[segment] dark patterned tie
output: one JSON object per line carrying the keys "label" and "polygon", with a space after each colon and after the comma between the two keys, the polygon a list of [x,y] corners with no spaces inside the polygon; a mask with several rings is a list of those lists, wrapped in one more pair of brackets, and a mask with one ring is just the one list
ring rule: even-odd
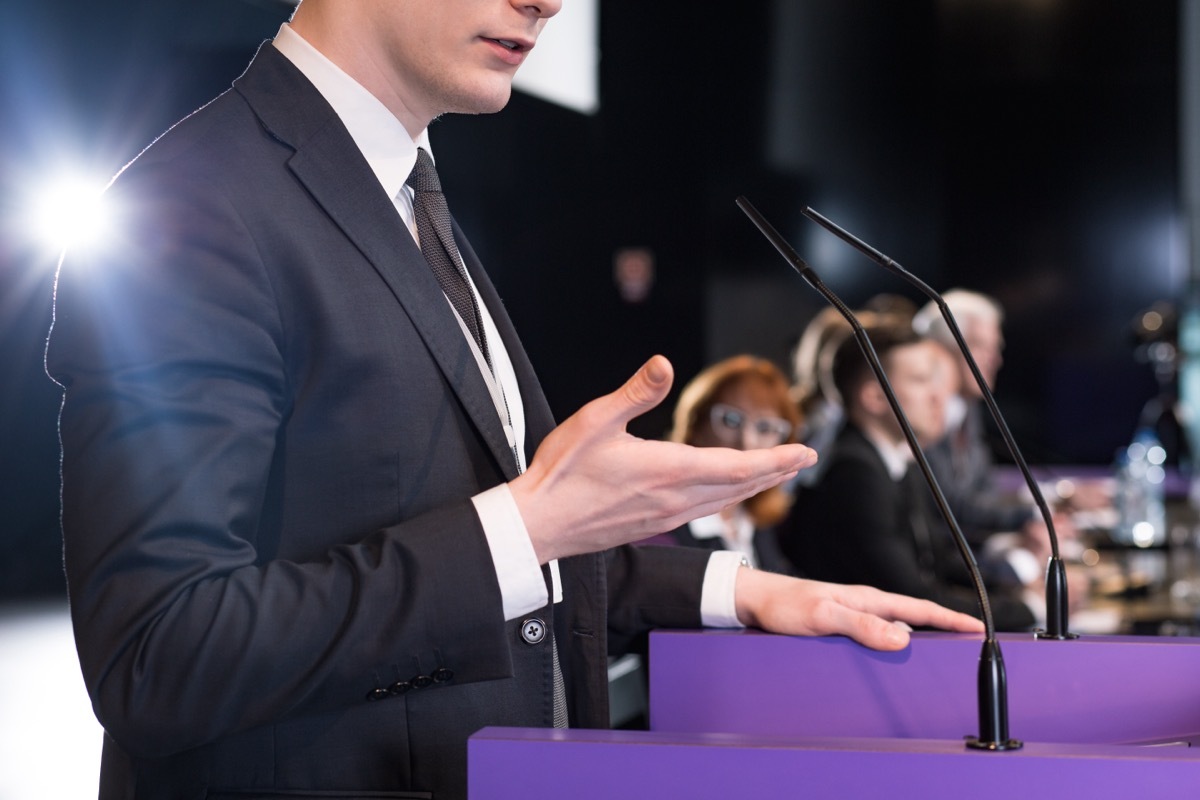
{"label": "dark patterned tie", "polygon": [[453,237],[450,214],[433,161],[426,149],[418,148],[417,161],[406,182],[414,190],[414,211],[421,250],[444,292],[470,331],[489,365],[490,358],[477,301],[468,283],[459,252]]}
{"label": "dark patterned tie", "polygon": [[[406,182],[414,190],[414,211],[421,250],[444,292],[474,337],[490,367],[491,362],[476,298],[469,286],[452,231],[449,211],[432,158],[424,148],[418,148],[417,161]],[[552,707],[554,727],[567,727],[569,721],[565,692],[565,682],[562,674],[557,644],[551,630],[552,666]]]}
{"label": "dark patterned tie", "polygon": [[565,683],[561,668],[557,646],[556,637],[553,637],[551,642],[552,652],[552,695],[553,728],[565,728],[569,727],[569,721],[565,691]]}
{"label": "dark patterned tie", "polygon": [[[569,724],[564,676],[562,672],[559,651],[553,623],[546,626],[550,640],[552,663],[552,725],[556,728],[566,728]],[[542,570],[549,594],[553,602],[553,580],[551,575],[552,571],[550,565],[543,565]],[[553,619],[553,612],[549,615]]]}

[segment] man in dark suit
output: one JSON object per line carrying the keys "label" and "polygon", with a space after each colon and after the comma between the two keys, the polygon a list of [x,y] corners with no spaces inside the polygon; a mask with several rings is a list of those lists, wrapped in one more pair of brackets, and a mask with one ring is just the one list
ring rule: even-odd
{"label": "man in dark suit", "polygon": [[618,391],[592,402],[557,428],[502,304],[466,240],[431,198],[440,196],[424,129],[439,114],[490,112],[506,104],[512,75],[558,3],[499,0],[308,0],[228,92],[165,134],[117,177],[107,195],[120,220],[114,242],[63,260],[46,366],[65,391],[61,419],[65,559],[78,651],[93,705],[105,729],[102,798],[313,796],[463,797],[467,736],[484,725],[601,726],[607,723],[605,657],[654,626],[752,625],[795,634],[845,633],[873,647],[896,649],[908,643],[903,621],[975,631],[974,622],[919,600],[771,576],[700,551],[622,546],[757,493],[811,464],[815,456],[799,444],[744,453],[638,440],[624,432],[627,421],[662,401],[671,383],[670,364],[656,356]]}
{"label": "man in dark suit", "polygon": [[[931,301],[914,316],[913,327],[920,334],[936,340],[950,353],[959,372],[958,391],[952,398],[946,434],[928,449],[930,463],[942,486],[949,503],[971,542],[982,544],[990,534],[1000,531],[1017,531],[1036,520],[1036,509],[1032,504],[1005,497],[995,484],[993,457],[983,427],[983,391],[978,385],[938,305]],[[985,295],[960,289],[953,289],[944,293],[943,300],[952,314],[986,384],[994,387],[1003,359],[1003,310],[995,300]]]}
{"label": "man in dark suit", "polygon": [[[839,346],[833,358],[833,380],[845,409],[845,421],[832,447],[822,458],[822,473],[814,486],[800,488],[792,512],[779,529],[781,545],[801,573],[815,579],[850,584],[861,584],[929,599],[966,613],[981,613],[968,573],[943,520],[938,517],[930,493],[885,394],[853,336]],[[896,396],[919,442],[937,441],[944,429],[945,393],[936,378],[938,344],[915,334],[907,324],[883,324],[868,327],[868,334]],[[1034,614],[1018,594],[994,585],[989,593],[996,626],[1002,630],[1024,630],[1034,623]]]}

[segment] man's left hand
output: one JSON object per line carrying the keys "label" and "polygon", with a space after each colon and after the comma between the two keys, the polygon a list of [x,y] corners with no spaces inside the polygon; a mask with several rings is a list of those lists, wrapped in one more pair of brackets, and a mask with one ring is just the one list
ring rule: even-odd
{"label": "man's left hand", "polygon": [[777,633],[814,636],[839,634],[847,636],[868,647],[879,650],[901,650],[909,644],[911,626],[934,627],[950,631],[976,633],[984,631],[982,622],[974,617],[947,609],[933,602],[881,591],[872,587],[843,585],[799,579],[743,567],[738,572],[735,593],[737,616],[744,624]]}

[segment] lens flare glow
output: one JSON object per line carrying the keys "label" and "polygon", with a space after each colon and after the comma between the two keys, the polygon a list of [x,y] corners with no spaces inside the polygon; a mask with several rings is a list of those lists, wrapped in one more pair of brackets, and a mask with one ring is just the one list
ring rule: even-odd
{"label": "lens flare glow", "polygon": [[75,176],[70,176],[52,182],[36,195],[31,203],[29,224],[31,232],[43,246],[58,251],[77,245],[89,245],[97,243],[108,228],[109,216],[103,198],[104,182]]}

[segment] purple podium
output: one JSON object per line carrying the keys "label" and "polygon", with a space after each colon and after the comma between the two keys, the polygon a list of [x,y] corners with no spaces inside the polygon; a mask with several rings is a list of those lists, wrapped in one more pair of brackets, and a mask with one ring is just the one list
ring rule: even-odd
{"label": "purple podium", "polygon": [[[978,733],[976,679],[981,637],[963,634],[917,633],[909,649],[894,654],[868,650],[844,638],[809,638],[774,636],[755,631],[711,631],[652,633],[650,689],[650,723],[652,730],[797,736],[952,739]],[[1031,635],[999,634],[1007,671],[1010,734],[1026,742],[1118,744],[1179,741],[1200,734],[1200,638],[1091,636],[1072,641],[1036,641]]]}
{"label": "purple podium", "polygon": [[740,798],[828,797],[949,798],[1177,797],[1200,789],[1200,640],[1157,637],[1086,637],[1072,642],[1042,642],[1020,635],[1000,636],[1007,669],[1010,735],[1026,743],[1021,750],[995,753],[967,750],[962,737],[979,733],[975,680],[981,641],[978,636],[920,633],[903,653],[872,652],[844,639],[781,637],[750,631],[657,632],[651,636],[650,731],[569,731],[487,728],[469,740],[470,797],[474,800],[505,798]]}

